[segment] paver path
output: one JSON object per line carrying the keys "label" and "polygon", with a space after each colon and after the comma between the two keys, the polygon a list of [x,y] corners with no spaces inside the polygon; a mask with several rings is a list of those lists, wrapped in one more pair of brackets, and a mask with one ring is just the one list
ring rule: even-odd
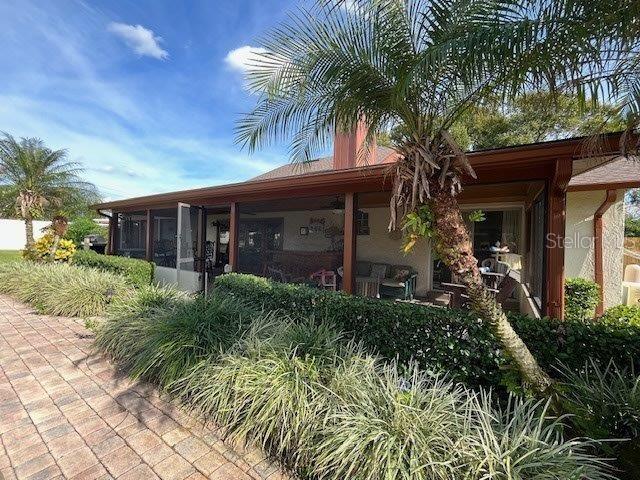
{"label": "paver path", "polygon": [[285,479],[284,475],[255,449],[231,448],[220,440],[214,429],[195,420],[161,397],[150,385],[133,382],[119,374],[105,358],[91,355],[91,334],[78,320],[36,314],[33,309],[0,295],[0,479],[26,478],[33,479],[69,478],[86,479],[109,478],[132,479],[195,479],[208,477],[215,479]]}

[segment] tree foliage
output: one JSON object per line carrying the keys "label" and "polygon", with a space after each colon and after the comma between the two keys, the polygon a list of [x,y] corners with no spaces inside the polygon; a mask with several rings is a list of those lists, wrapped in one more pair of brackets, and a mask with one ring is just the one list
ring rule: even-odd
{"label": "tree foliage", "polygon": [[70,216],[86,211],[89,204],[97,201],[98,197],[95,186],[81,178],[83,171],[79,164],[68,160],[66,150],[51,150],[38,138],[23,138],[18,140],[4,132],[0,142],[0,214],[7,216],[21,218],[38,218],[59,214]]}
{"label": "tree foliage", "polygon": [[625,123],[613,105],[593,105],[586,109],[581,107],[578,97],[566,94],[546,92],[532,92],[525,95],[517,97],[508,104],[501,103],[496,98],[491,98],[472,108],[459,120],[459,128],[466,132],[470,144],[459,143],[471,150],[497,148],[581,136],[591,135],[595,132],[608,132],[625,130]]}
{"label": "tree foliage", "polygon": [[85,237],[91,234],[96,234],[106,238],[107,234],[107,228],[97,224],[93,218],[89,216],[80,216],[74,218],[70,223],[66,233],[65,237],[73,241],[76,246],[81,247]]}
{"label": "tree foliage", "polygon": [[[497,97],[491,96],[476,105],[472,105],[451,127],[451,134],[461,148],[470,151],[505,147],[582,136],[588,136],[598,132],[611,132],[622,131],[627,127],[616,106],[608,104],[582,106],[578,96],[556,92],[538,91],[518,96],[507,102],[503,102]],[[377,138],[377,143],[391,148],[399,137],[395,126],[389,131],[380,132]]]}

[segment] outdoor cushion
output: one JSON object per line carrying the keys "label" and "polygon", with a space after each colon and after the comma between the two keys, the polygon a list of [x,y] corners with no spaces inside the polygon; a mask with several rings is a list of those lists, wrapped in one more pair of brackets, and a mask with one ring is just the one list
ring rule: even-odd
{"label": "outdoor cushion", "polygon": [[403,282],[407,280],[412,274],[413,270],[410,266],[402,265],[395,265],[391,267],[391,271],[389,277],[390,278],[399,282]]}
{"label": "outdoor cushion", "polygon": [[404,288],[405,286],[405,282],[403,281],[399,281],[391,279],[386,279],[381,282],[381,285],[390,287],[399,288]]}
{"label": "outdoor cushion", "polygon": [[356,276],[368,277],[371,273],[371,264],[370,262],[362,261],[357,261],[356,264]]}
{"label": "outdoor cushion", "polygon": [[384,278],[387,276],[387,272],[389,268],[389,264],[372,264],[371,269],[371,273],[369,274],[373,277]]}

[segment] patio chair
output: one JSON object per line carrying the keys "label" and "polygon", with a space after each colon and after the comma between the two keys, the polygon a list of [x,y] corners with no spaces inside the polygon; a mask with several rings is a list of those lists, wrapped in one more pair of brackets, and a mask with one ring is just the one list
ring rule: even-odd
{"label": "patio chair", "polygon": [[380,292],[380,296],[390,298],[404,300],[413,300],[416,288],[417,274],[412,267],[405,265],[391,265],[389,276],[381,279]]}
{"label": "patio chair", "polygon": [[392,265],[380,263],[375,263],[363,261],[358,261],[356,264],[356,292],[358,295],[375,298],[381,298],[383,297],[404,300],[412,300],[415,294],[417,275],[416,271],[410,266],[406,265]]}
{"label": "patio chair", "polygon": [[[502,305],[513,293],[521,282],[520,272],[513,270],[509,270],[499,284],[497,289],[488,289],[494,293],[496,301]],[[449,308],[463,308],[469,306],[469,298],[466,286],[460,284],[446,283],[441,283],[443,289],[450,295]]]}
{"label": "patio chair", "polygon": [[267,266],[266,271],[267,269],[267,278],[268,278],[275,281],[283,283],[287,283],[288,282],[288,278],[282,270]]}
{"label": "patio chair", "polygon": [[387,271],[389,269],[389,265],[385,264],[379,264],[362,261],[358,261],[356,264],[356,277],[355,275],[356,291],[356,295],[372,298],[380,298],[380,287],[382,279],[386,277]]}
{"label": "patio chair", "polygon": [[323,269],[313,273],[310,277],[318,282],[318,286],[322,288],[334,290],[334,292],[337,288],[337,277],[335,272],[328,270]]}

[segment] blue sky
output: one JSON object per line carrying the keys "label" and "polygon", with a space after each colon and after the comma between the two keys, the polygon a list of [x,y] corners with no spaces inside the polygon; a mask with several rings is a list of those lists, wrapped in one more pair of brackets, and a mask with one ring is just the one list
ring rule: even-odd
{"label": "blue sky", "polygon": [[0,130],[16,136],[38,136],[52,148],[68,148],[70,158],[84,164],[87,179],[97,184],[106,200],[244,180],[288,161],[286,144],[250,154],[233,143],[233,124],[240,114],[249,110],[255,100],[243,88],[242,63],[259,37],[284,17],[295,3],[275,0],[119,1],[59,0],[54,1],[3,0],[0,5]]}

